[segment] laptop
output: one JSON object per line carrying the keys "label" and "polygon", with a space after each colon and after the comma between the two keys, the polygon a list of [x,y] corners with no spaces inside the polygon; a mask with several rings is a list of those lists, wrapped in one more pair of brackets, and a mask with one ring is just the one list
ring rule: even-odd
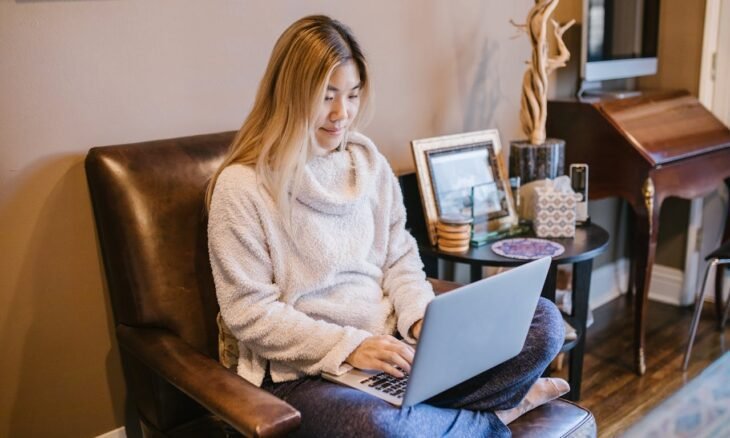
{"label": "laptop", "polygon": [[402,378],[397,378],[380,371],[353,369],[339,376],[322,372],[322,378],[364,391],[397,406],[407,407],[417,404],[514,357],[522,350],[551,262],[551,257],[545,257],[504,272],[461,287],[435,297],[427,307],[410,374]]}

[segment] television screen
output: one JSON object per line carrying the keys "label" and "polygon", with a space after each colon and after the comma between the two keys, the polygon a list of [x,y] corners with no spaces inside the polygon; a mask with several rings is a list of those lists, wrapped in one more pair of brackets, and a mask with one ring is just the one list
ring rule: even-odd
{"label": "television screen", "polygon": [[[583,40],[586,66],[583,77],[587,80],[598,80],[637,76],[656,73],[656,67],[659,17],[659,0],[587,0],[584,4],[586,8],[585,13],[586,28]],[[652,60],[648,64],[641,60]]]}

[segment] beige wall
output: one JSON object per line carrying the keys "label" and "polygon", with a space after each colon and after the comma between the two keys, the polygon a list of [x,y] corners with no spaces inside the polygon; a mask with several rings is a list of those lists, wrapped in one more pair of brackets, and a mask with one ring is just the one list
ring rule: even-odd
{"label": "beige wall", "polygon": [[522,20],[532,1],[470,0],[373,0],[366,2],[325,1],[141,0],[91,0],[83,1],[1,0],[0,9],[0,287],[0,437],[92,437],[123,425],[124,389],[104,288],[82,161],[90,146],[236,129],[246,113],[273,42],[286,25],[304,14],[325,11],[352,26],[369,56],[373,72],[376,101],[376,116],[367,131],[399,171],[412,169],[408,143],[410,139],[475,129],[500,128],[504,142],[518,136],[518,109],[520,80],[529,49],[525,38],[516,38],[508,19]]}
{"label": "beige wall", "polygon": [[[638,89],[685,89],[694,95],[698,96],[704,26],[705,0],[660,0],[660,20],[658,58],[658,71],[656,75],[642,77],[638,79]],[[559,70],[550,78],[557,86],[551,88],[551,96],[563,96],[575,94],[580,65],[580,27],[582,19],[583,0],[561,0],[554,14],[554,18],[562,24],[572,19],[576,20],[576,25],[567,32],[564,40],[571,51],[571,58],[569,66]]]}
{"label": "beige wall", "polygon": [[698,96],[704,26],[705,0],[662,0],[660,7],[660,19],[658,61],[658,73],[653,76],[644,77],[639,80],[639,88],[686,89],[695,96]]}

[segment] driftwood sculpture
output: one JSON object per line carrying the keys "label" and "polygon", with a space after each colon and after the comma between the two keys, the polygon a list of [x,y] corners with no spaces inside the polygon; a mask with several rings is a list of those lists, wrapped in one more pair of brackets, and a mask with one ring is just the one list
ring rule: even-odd
{"label": "driftwood sculpture", "polygon": [[[574,19],[562,26],[550,17],[560,0],[535,0],[535,4],[528,14],[526,23],[522,25],[511,22],[517,27],[525,31],[529,36],[533,48],[531,60],[528,64],[528,68],[524,75],[521,102],[521,110],[520,117],[522,129],[531,144],[536,145],[544,144],[546,137],[547,94],[548,82],[548,77],[552,71],[565,66],[570,57],[570,53],[562,39],[564,32],[574,24]],[[550,58],[547,37],[547,20],[550,19],[557,44],[558,55]]]}

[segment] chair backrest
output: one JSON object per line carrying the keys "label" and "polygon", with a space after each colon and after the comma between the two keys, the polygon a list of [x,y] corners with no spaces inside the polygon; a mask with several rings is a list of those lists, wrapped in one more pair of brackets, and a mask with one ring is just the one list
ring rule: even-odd
{"label": "chair backrest", "polygon": [[[216,316],[218,309],[207,249],[207,219],[204,198],[207,183],[224,158],[235,132],[222,133],[123,145],[91,148],[86,158],[86,171],[106,278],[116,325],[163,328],[176,334],[198,351],[213,358],[218,358]],[[121,354],[127,387],[136,405],[146,436],[160,436],[204,415],[208,412],[122,348]]]}
{"label": "chair backrest", "polygon": [[[91,148],[86,159],[86,170],[106,278],[116,325],[163,328],[176,334],[200,352],[214,358],[218,357],[218,328],[215,320],[218,309],[207,249],[207,218],[204,202],[204,196],[208,181],[223,159],[236,132],[222,133],[122,145]],[[122,349],[122,359],[127,385],[137,407],[146,433],[154,435],[153,431],[169,431],[206,413],[200,406]],[[436,291],[451,289],[453,285],[436,283]]]}
{"label": "chair backrest", "polygon": [[217,353],[217,330],[215,318],[218,309],[208,260],[204,195],[208,181],[222,161],[235,132],[222,133],[123,145],[91,148],[86,160],[86,169],[106,277],[116,323],[134,326],[165,328],[177,334],[198,350],[214,357]]}

